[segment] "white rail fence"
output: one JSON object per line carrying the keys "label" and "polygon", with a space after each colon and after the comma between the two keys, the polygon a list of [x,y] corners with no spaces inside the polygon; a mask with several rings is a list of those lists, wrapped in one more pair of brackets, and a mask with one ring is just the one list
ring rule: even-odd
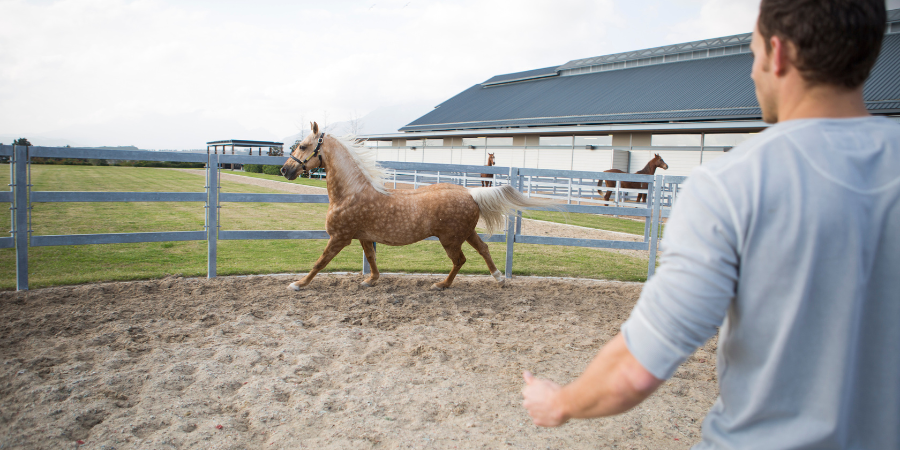
{"label": "white rail fence", "polygon": [[[252,164],[283,165],[285,157],[166,152],[158,152],[0,145],[0,157],[10,157],[10,191],[0,191],[0,202],[9,202],[12,215],[10,237],[0,237],[0,248],[14,248],[16,252],[16,270],[17,290],[28,290],[28,252],[30,247],[203,240],[207,241],[207,277],[216,277],[217,240],[290,239],[329,239],[325,230],[222,230],[219,211],[223,202],[328,203],[328,195],[265,194],[222,193],[219,168],[227,164]],[[483,236],[486,242],[506,242],[506,278],[512,277],[515,243],[640,250],[649,251],[648,278],[654,273],[660,220],[668,215],[684,177],[675,177],[576,171],[532,169],[511,167],[416,163],[386,161],[379,163],[390,171],[388,185],[400,188],[445,182],[471,187],[481,186],[482,181],[490,181],[495,185],[511,184],[526,195],[557,199],[560,203],[559,208],[567,212],[644,217],[645,229],[643,242],[521,235],[521,211],[507,222],[505,235]],[[161,161],[205,163],[206,181],[203,192],[75,192],[33,191],[31,180],[31,159],[36,157],[144,161]],[[202,202],[205,209],[204,230],[167,232],[113,233],[69,235],[33,235],[31,219],[32,204],[55,202]],[[605,203],[597,193],[596,179],[648,183],[648,190],[618,189],[614,200]],[[625,202],[625,196],[647,193],[647,203]],[[491,179],[481,177],[484,173],[494,175]],[[364,272],[368,271],[368,264],[364,261]]]}

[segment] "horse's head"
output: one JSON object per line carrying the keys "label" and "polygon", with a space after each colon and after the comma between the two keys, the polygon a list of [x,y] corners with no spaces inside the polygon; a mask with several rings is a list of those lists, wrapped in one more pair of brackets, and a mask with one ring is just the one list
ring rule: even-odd
{"label": "horse's head", "polygon": [[653,161],[655,166],[664,169],[662,170],[667,170],[668,166],[666,162],[661,158],[659,154],[655,154]]}
{"label": "horse's head", "polygon": [[487,164],[488,166],[492,166],[495,165],[494,153],[489,153],[488,156],[488,160]]}
{"label": "horse's head", "polygon": [[281,169],[282,175],[289,180],[295,180],[302,172],[325,166],[322,159],[322,150],[324,138],[324,133],[320,134],[318,126],[316,122],[311,122],[311,128],[312,132],[301,141],[294,144],[290,149],[289,157]]}

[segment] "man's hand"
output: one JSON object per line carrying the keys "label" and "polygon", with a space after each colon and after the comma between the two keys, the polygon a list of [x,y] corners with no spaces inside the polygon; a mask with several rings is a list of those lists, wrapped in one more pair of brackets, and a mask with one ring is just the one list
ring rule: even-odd
{"label": "man's hand", "polygon": [[583,374],[571,383],[562,387],[550,381],[536,378],[529,372],[525,371],[523,375],[526,385],[522,392],[524,398],[523,405],[537,426],[553,427],[561,425],[571,418],[585,418],[600,417],[622,413],[635,406],[654,392],[664,381],[656,378],[640,364],[628,350],[624,336],[620,332],[602,348],[588,366]]}
{"label": "man's hand", "polygon": [[523,389],[522,394],[524,398],[523,405],[526,409],[533,420],[533,423],[538,426],[549,427],[555,427],[564,424],[569,418],[565,414],[560,403],[560,396],[561,386],[551,381],[537,378],[532,375],[529,371],[525,371],[523,375],[526,385]]}

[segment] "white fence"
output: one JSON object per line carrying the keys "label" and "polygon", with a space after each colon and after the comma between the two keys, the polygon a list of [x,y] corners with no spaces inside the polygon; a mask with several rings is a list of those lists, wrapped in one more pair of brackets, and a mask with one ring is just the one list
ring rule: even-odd
{"label": "white fence", "polygon": [[[216,277],[217,241],[245,239],[329,239],[325,230],[223,230],[220,225],[219,209],[222,202],[328,203],[328,195],[264,194],[221,193],[218,168],[228,164],[255,164],[282,165],[286,157],[110,150],[78,148],[0,146],[0,157],[11,157],[11,191],[0,192],[0,202],[11,203],[12,224],[11,237],[0,237],[0,248],[15,248],[17,289],[28,290],[28,252],[30,247],[203,240],[208,242],[208,278]],[[506,276],[511,278],[515,243],[641,250],[649,250],[648,278],[654,272],[660,219],[666,217],[684,177],[675,177],[493,166],[418,163],[382,161],[381,165],[392,172],[391,182],[416,186],[441,182],[480,187],[483,173],[495,175],[490,179],[495,185],[510,184],[528,195],[554,198],[560,201],[560,209],[569,212],[643,217],[645,222],[644,242],[521,235],[521,212],[507,222],[505,235],[481,236],[488,242],[506,242]],[[31,161],[33,157],[152,161],[197,162],[206,164],[206,183],[203,192],[73,192],[33,191],[31,183]],[[33,235],[31,224],[32,204],[54,202],[201,202],[206,211],[204,229],[193,231],[64,235]],[[606,202],[597,199],[596,190],[596,179],[648,183],[648,202],[641,204],[627,204],[617,194],[616,201]],[[635,194],[646,191],[619,189],[619,194]]]}

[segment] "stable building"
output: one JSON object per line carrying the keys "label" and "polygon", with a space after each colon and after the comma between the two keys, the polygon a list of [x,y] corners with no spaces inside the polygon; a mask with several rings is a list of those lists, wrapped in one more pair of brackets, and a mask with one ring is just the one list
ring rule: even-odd
{"label": "stable building", "polygon": [[[377,160],[482,165],[486,163],[488,153],[494,153],[497,165],[534,168],[600,171],[615,168],[635,173],[658,152],[669,165],[668,175],[688,175],[693,167],[715,158],[768,126],[763,122],[750,75],[753,58],[749,48],[751,33],[568,61],[563,65],[495,76],[469,88],[436,106],[432,111],[392,133],[363,136],[377,154]],[[864,96],[869,113],[900,119],[900,9],[888,11],[888,25],[880,56],[865,85]]]}

